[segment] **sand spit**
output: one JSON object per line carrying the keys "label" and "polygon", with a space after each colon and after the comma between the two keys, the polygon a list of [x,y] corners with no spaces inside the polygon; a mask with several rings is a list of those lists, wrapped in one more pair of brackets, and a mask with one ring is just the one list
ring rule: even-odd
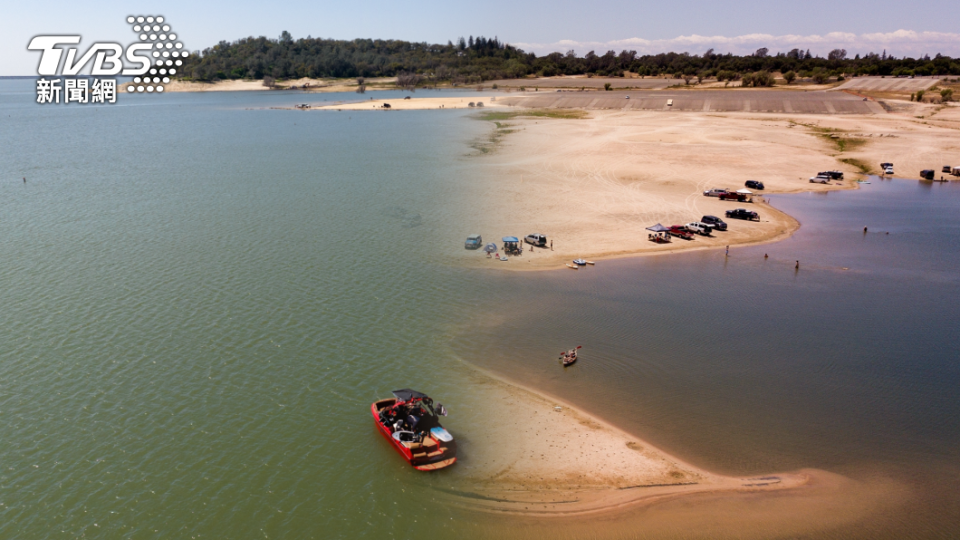
{"label": "sand spit", "polygon": [[[461,459],[454,472],[459,478],[457,490],[440,488],[448,504],[465,510],[503,515],[512,526],[522,519],[538,529],[543,526],[584,527],[595,536],[600,531],[612,537],[619,531],[692,530],[717,527],[733,509],[738,517],[722,529],[734,537],[756,524],[779,530],[802,531],[848,523],[904,500],[903,486],[866,485],[826,471],[810,469],[737,478],[704,471],[558,399],[519,386],[478,370],[474,375],[477,393],[484,398],[469,409],[471,418],[460,418]],[[700,523],[690,528],[691,512]]]}
{"label": "sand spit", "polygon": [[[506,106],[497,101],[497,96],[472,96],[468,97],[449,97],[398,99],[379,99],[369,98],[364,101],[328,104],[313,107],[308,110],[327,111],[333,110],[356,111],[368,110],[373,111],[416,110],[439,109],[462,109],[471,108],[469,104],[473,103],[475,108],[477,103],[483,103],[482,108],[493,108]],[[384,109],[383,104],[390,104],[390,109]],[[309,99],[304,101],[309,103]]]}

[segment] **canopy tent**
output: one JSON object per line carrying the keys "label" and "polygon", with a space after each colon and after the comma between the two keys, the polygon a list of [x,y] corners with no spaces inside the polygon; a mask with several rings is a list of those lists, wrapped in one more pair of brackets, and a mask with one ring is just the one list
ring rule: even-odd
{"label": "canopy tent", "polygon": [[659,233],[660,232],[666,232],[670,230],[669,228],[663,226],[663,225],[659,223],[655,225],[650,227],[645,228],[648,230]]}
{"label": "canopy tent", "polygon": [[752,191],[745,189],[741,189],[736,191],[738,192],[736,193],[748,195],[752,195],[753,193]]}
{"label": "canopy tent", "polygon": [[414,398],[428,398],[428,396],[419,392],[409,389],[394,390],[392,393],[398,400],[403,401],[408,401]]}
{"label": "canopy tent", "polygon": [[502,238],[503,243],[504,242],[511,242],[515,243],[520,242],[518,238],[514,236],[506,236]]}
{"label": "canopy tent", "polygon": [[493,253],[497,251],[497,247],[495,243],[489,243],[484,247],[484,251],[488,253]]}

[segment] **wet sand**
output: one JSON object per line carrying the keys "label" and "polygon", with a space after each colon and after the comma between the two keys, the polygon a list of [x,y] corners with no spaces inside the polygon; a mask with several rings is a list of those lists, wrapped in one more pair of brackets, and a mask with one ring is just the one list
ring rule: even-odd
{"label": "wet sand", "polygon": [[454,472],[462,489],[446,490],[446,503],[465,510],[503,516],[505,520],[494,525],[501,535],[523,537],[522,524],[532,527],[540,537],[550,530],[607,537],[643,532],[660,535],[670,531],[738,537],[803,532],[845,525],[901,503],[910,496],[902,486],[885,479],[867,483],[818,469],[766,473],[748,477],[723,476],[700,469],[556,398],[516,385],[478,369],[473,376],[476,394],[484,397],[458,413],[458,439],[464,450]]}

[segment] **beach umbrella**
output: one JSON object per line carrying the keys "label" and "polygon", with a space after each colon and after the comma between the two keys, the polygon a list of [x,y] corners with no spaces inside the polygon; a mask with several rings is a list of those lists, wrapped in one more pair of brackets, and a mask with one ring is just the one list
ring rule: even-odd
{"label": "beach umbrella", "polygon": [[484,247],[484,251],[488,253],[493,253],[497,251],[497,247],[495,243],[489,243]]}

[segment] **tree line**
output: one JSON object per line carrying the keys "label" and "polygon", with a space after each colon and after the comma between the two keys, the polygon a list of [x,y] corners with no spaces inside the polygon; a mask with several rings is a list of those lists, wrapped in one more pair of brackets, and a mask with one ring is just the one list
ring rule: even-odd
{"label": "tree line", "polygon": [[808,50],[795,49],[773,54],[764,47],[749,55],[717,54],[711,49],[702,54],[672,53],[639,56],[636,51],[608,51],[601,56],[592,51],[580,57],[573,51],[537,56],[492,38],[470,36],[444,45],[393,40],[356,39],[338,40],[307,37],[295,40],[285,30],[278,39],[250,37],[231,42],[223,41],[187,58],[181,70],[182,77],[191,80],[258,79],[385,77],[417,75],[416,80],[424,84],[446,81],[468,83],[537,75],[541,76],[572,75],[622,76],[627,71],[641,76],[733,80],[747,76],[750,84],[765,85],[768,81],[766,74],[777,72],[824,80],[829,77],[873,75],[896,76],[960,75],[960,60],[938,54],[934,57],[898,58],[883,51],[850,58],[844,49],[833,49],[825,57],[815,56]]}

